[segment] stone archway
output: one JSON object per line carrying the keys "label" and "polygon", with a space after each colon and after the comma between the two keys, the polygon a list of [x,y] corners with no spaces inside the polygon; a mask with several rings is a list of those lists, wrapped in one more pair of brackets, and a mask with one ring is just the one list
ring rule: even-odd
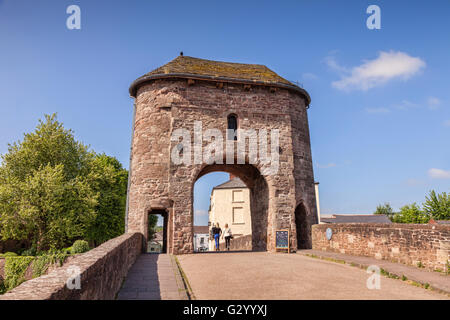
{"label": "stone archway", "polygon": [[310,236],[311,229],[308,223],[308,217],[307,210],[302,201],[295,209],[295,223],[296,227],[297,245],[297,249],[311,249],[311,234]]}
{"label": "stone archway", "polygon": [[204,175],[214,172],[226,172],[234,175],[242,180],[250,190],[250,209],[251,219],[252,241],[252,251],[265,251],[268,249],[267,242],[272,228],[269,218],[269,187],[264,177],[255,166],[248,164],[239,165],[239,164],[226,165],[220,164],[209,165],[203,166],[193,182],[192,189],[192,205],[191,209],[192,215],[194,214],[193,203],[193,192],[195,182]]}

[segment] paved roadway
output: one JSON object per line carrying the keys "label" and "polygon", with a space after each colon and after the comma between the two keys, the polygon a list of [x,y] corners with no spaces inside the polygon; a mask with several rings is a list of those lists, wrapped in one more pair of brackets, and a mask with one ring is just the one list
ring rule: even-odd
{"label": "paved roadway", "polygon": [[364,270],[351,266],[304,256],[299,254],[291,254],[259,252],[225,252],[221,253],[206,253],[177,256],[182,268],[187,277],[195,297],[200,300],[209,299],[218,300],[241,299],[352,299],[407,299],[449,299],[447,295],[413,286],[402,281],[381,276],[380,289],[368,290],[366,283],[370,275]]}

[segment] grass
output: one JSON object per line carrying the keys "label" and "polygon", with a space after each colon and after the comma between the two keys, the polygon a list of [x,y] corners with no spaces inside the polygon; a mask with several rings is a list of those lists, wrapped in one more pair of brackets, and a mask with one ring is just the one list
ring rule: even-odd
{"label": "grass", "polygon": [[182,268],[177,256],[174,256],[175,261],[179,270],[183,281],[186,288],[186,292],[188,296],[189,300],[196,300],[195,296],[189,282],[187,277]]}

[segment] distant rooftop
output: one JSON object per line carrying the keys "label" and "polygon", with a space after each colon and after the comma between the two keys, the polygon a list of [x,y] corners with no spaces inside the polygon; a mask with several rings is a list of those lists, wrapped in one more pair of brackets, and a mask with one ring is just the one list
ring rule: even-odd
{"label": "distant rooftop", "polygon": [[392,223],[389,218],[385,215],[346,215],[344,214],[338,215],[335,214],[330,217],[321,217],[320,221],[323,223]]}
{"label": "distant rooftop", "polygon": [[438,220],[430,219],[429,224],[435,224],[450,225],[450,220]]}
{"label": "distant rooftop", "polygon": [[249,64],[225,62],[209,60],[181,55],[168,63],[146,74],[134,81],[130,87],[130,95],[135,97],[138,87],[145,82],[156,79],[171,78],[185,78],[226,82],[245,83],[259,85],[267,85],[286,88],[296,91],[304,95],[309,106],[310,102],[310,96],[305,90],[283,78],[265,66],[257,64]]}
{"label": "distant rooftop", "polygon": [[236,177],[228,181],[213,188],[213,190],[216,189],[223,189],[240,188],[247,188],[247,187],[244,182],[240,179]]}
{"label": "distant rooftop", "polygon": [[163,231],[159,231],[155,233],[153,239],[151,240],[158,242],[163,241]]}
{"label": "distant rooftop", "polygon": [[194,226],[194,234],[209,234],[209,227],[207,226]]}

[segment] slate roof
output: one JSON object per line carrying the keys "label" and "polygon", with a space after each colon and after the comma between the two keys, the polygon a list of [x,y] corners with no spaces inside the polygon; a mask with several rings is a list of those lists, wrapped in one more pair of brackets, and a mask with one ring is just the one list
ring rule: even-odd
{"label": "slate roof", "polygon": [[310,96],[305,90],[283,78],[265,66],[257,64],[249,64],[215,61],[180,55],[176,58],[168,63],[142,76],[133,82],[130,88],[130,95],[136,97],[137,88],[143,83],[154,79],[173,78],[185,78],[226,82],[246,83],[250,84],[275,86],[293,90],[299,92],[305,96],[308,106],[310,103]]}
{"label": "slate roof", "polygon": [[343,215],[332,215],[332,217],[323,218],[321,217],[320,221],[324,223],[392,223],[389,218],[385,215],[347,215],[341,214]]}
{"label": "slate roof", "polygon": [[209,227],[207,226],[194,226],[194,234],[209,234]]}
{"label": "slate roof", "polygon": [[158,241],[163,241],[163,231],[159,231],[155,233],[153,239],[151,240],[155,241],[160,242]]}
{"label": "slate roof", "polygon": [[228,181],[213,188],[213,190],[216,189],[223,189],[240,188],[247,188],[247,187],[244,182],[240,179],[236,177]]}

